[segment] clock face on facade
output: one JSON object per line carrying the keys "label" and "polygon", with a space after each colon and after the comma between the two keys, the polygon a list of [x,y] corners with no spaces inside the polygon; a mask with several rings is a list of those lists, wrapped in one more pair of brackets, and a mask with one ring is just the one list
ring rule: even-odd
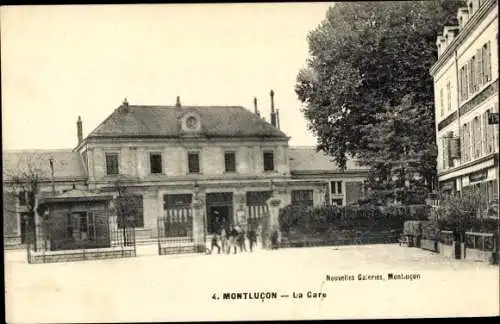
{"label": "clock face on facade", "polygon": [[188,117],[186,121],[186,125],[188,129],[195,129],[197,126],[197,119],[195,117],[191,116],[189,117]]}

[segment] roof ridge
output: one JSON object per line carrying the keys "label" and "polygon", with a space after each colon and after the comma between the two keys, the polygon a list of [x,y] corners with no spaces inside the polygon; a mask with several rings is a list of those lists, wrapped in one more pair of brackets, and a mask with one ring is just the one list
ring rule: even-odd
{"label": "roof ridge", "polygon": [[182,105],[181,107],[166,105],[129,105],[126,107],[131,108],[151,108],[172,109],[178,109],[199,108],[242,108],[247,109],[240,105]]}
{"label": "roof ridge", "polygon": [[40,153],[47,152],[45,153],[54,152],[74,153],[75,153],[72,148],[68,148],[50,149],[46,149],[35,148],[31,149],[7,149],[3,150],[3,153],[19,153],[38,152],[42,152]]}

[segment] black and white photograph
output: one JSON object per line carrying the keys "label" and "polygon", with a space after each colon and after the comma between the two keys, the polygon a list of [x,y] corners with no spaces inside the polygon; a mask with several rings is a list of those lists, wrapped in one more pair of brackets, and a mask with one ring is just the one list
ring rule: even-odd
{"label": "black and white photograph", "polygon": [[4,274],[6,323],[99,323],[205,321],[308,320],[479,317],[500,316],[499,133],[498,72],[498,0],[433,0],[429,1],[379,1],[68,5],[5,5],[0,7]]}

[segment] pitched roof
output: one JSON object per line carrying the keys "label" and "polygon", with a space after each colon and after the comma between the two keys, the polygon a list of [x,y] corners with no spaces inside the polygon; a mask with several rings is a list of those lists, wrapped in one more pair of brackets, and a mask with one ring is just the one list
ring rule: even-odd
{"label": "pitched roof", "polygon": [[165,137],[178,137],[180,133],[179,121],[186,112],[195,112],[200,115],[202,127],[201,132],[208,137],[264,137],[287,138],[286,134],[281,131],[243,107],[237,106],[184,106],[180,107],[170,106],[145,106],[130,105],[119,107],[105,120],[86,137],[146,137],[150,136]]}
{"label": "pitched roof", "polygon": [[289,164],[291,172],[303,171],[310,172],[334,172],[357,171],[367,171],[368,168],[360,165],[355,159],[348,159],[346,165],[346,170],[342,171],[334,160],[334,158],[322,152],[317,152],[316,147],[289,147],[288,153],[289,155]]}
{"label": "pitched roof", "polygon": [[68,149],[63,150],[30,150],[8,151],[3,151],[3,169],[4,181],[14,176],[20,176],[24,173],[36,173],[43,179],[51,179],[50,159],[53,158],[54,170],[54,178],[57,180],[67,180],[84,178],[87,176],[82,157],[79,152],[74,152]]}

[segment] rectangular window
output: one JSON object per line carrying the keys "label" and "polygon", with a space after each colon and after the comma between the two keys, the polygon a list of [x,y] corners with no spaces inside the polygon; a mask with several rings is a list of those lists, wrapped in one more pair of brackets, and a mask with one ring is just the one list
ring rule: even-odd
{"label": "rectangular window", "polygon": [[440,108],[440,117],[443,117],[444,115],[444,102],[443,87],[442,89],[441,87],[439,96]]}
{"label": "rectangular window", "polygon": [[195,152],[192,152],[188,153],[188,169],[189,173],[198,173],[200,172],[199,153]]}
{"label": "rectangular window", "polygon": [[488,111],[486,111],[483,115],[482,120],[483,118],[483,135],[482,133],[483,141],[483,152],[486,154],[490,153],[488,149]]}
{"label": "rectangular window", "polygon": [[476,59],[474,55],[469,62],[470,68],[470,81],[471,93],[475,93],[477,90],[476,79],[477,81],[476,70]]}
{"label": "rectangular window", "polygon": [[458,81],[458,85],[459,99],[460,102],[464,100],[463,97],[463,69],[462,67],[459,71]]}
{"label": "rectangular window", "polygon": [[487,43],[483,45],[482,52],[482,56],[483,74],[483,78],[485,83],[491,81],[491,48],[489,40]]}
{"label": "rectangular window", "polygon": [[106,169],[107,175],[115,175],[119,174],[119,166],[118,153],[106,153],[105,157],[106,159]]}
{"label": "rectangular window", "polygon": [[482,86],[484,84],[483,75],[482,53],[482,52],[481,48],[480,50],[479,48],[476,53],[477,60],[476,69],[476,78],[477,90],[479,90]]}
{"label": "rectangular window", "polygon": [[274,171],[274,154],[275,153],[267,151],[269,152],[264,152],[263,155],[264,171]]}
{"label": "rectangular window", "polygon": [[159,153],[150,153],[150,168],[151,174],[161,174],[162,172],[162,155]]}
{"label": "rectangular window", "polygon": [[447,110],[448,112],[451,111],[451,99],[452,101],[451,92],[451,84],[452,83],[448,82],[446,87],[447,89]]}
{"label": "rectangular window", "polygon": [[464,100],[467,100],[469,96],[468,87],[469,82],[468,79],[468,71],[467,64],[463,66],[464,70],[464,79],[463,83],[464,91]]}
{"label": "rectangular window", "polygon": [[27,195],[26,191],[20,191],[18,196],[19,202],[19,206],[26,206],[27,204]]}
{"label": "rectangular window", "polygon": [[304,205],[308,206],[313,207],[314,204],[313,199],[313,190],[292,190],[291,193],[291,201],[292,205]]}
{"label": "rectangular window", "polygon": [[342,181],[333,181],[330,183],[331,187],[331,193],[334,194],[338,194],[336,195],[342,194]]}
{"label": "rectangular window", "polygon": [[467,149],[468,161],[471,161],[472,159],[473,154],[472,129],[472,122],[468,122],[470,123],[467,123],[467,137],[466,141]]}
{"label": "rectangular window", "polygon": [[66,238],[73,238],[73,227],[71,214],[67,214],[66,219]]}
{"label": "rectangular window", "polygon": [[443,138],[442,155],[442,163],[443,169],[447,169],[449,166],[448,160],[449,158],[448,149],[449,149],[448,145],[449,143],[449,139],[446,137]]}
{"label": "rectangular window", "polygon": [[235,152],[225,152],[224,155],[225,168],[225,172],[236,172],[236,159]]}
{"label": "rectangular window", "polygon": [[466,161],[465,156],[466,152],[465,154],[465,124],[461,126],[460,139],[460,160],[462,164]]}
{"label": "rectangular window", "polygon": [[332,205],[342,206],[343,204],[343,199],[334,198],[336,199],[332,199]]}
{"label": "rectangular window", "polygon": [[479,117],[475,117],[473,121],[473,128],[474,132],[473,136],[474,146],[474,158],[479,158],[482,154],[482,148],[481,150],[482,143],[481,138],[482,134],[481,129],[481,120]]}
{"label": "rectangular window", "polygon": [[474,75],[472,69],[472,62],[470,59],[467,63],[467,93],[468,93],[467,97],[470,97],[474,92],[474,84],[473,86]]}
{"label": "rectangular window", "polygon": [[93,212],[89,212],[87,213],[88,221],[88,238],[91,240],[95,239],[95,225],[94,214]]}

